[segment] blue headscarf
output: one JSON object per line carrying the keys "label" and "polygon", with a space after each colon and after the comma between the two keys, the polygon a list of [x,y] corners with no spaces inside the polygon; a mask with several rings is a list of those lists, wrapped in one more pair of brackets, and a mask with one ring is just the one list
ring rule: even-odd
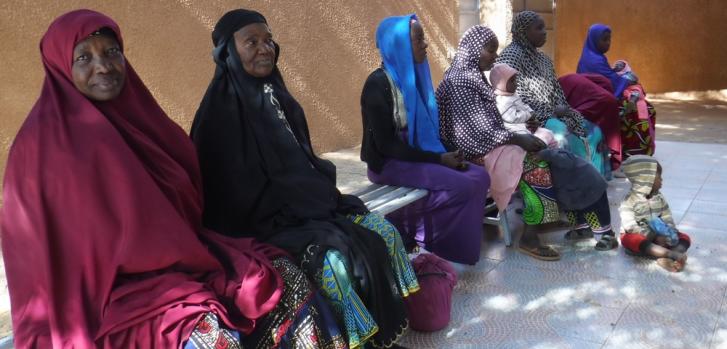
{"label": "blue headscarf", "polygon": [[407,113],[408,139],[410,145],[421,150],[442,153],[446,151],[439,138],[439,126],[438,109],[432,85],[428,61],[416,64],[414,60],[410,36],[410,24],[412,19],[417,20],[415,13],[410,15],[389,17],[384,19],[379,25],[376,34],[376,42],[382,58],[384,68],[402,93]]}
{"label": "blue headscarf", "polygon": [[590,73],[602,75],[610,79],[613,87],[615,96],[620,99],[624,89],[628,86],[630,81],[620,76],[611,68],[605,55],[598,50],[597,46],[598,42],[604,33],[612,31],[609,26],[602,24],[594,24],[589,29],[587,36],[577,68],[577,73]]}

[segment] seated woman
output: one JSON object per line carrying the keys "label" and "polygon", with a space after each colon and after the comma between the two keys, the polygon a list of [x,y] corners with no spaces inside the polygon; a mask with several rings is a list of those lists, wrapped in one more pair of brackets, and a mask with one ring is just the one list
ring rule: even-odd
{"label": "seated woman", "polygon": [[303,109],[288,91],[278,68],[279,46],[275,43],[265,18],[257,12],[239,9],[228,12],[217,23],[212,34],[216,72],[197,112],[192,128],[192,137],[197,147],[202,171],[205,196],[204,225],[225,234],[236,237],[252,236],[282,248],[292,254],[310,278],[314,279],[332,304],[340,322],[344,324],[349,346],[355,348],[369,341],[375,346],[392,346],[408,325],[402,298],[420,289],[397,230],[380,215],[370,213],[358,198],[340,193],[336,187],[335,165],[317,157],[313,151]]}
{"label": "seated woman", "polygon": [[589,161],[606,177],[610,176],[610,171],[607,152],[602,151],[603,135],[598,127],[589,121],[585,120],[581,114],[569,106],[556,77],[553,63],[550,58],[537,48],[544,46],[546,39],[546,34],[544,21],[537,13],[530,11],[524,11],[519,13],[514,17],[511,30],[514,40],[505,48],[497,59],[497,63],[506,63],[519,72],[517,92],[521,97],[534,111],[542,126],[553,131],[563,147]]}
{"label": "seated woman", "polygon": [[622,160],[621,119],[619,115],[619,100],[614,97],[611,82],[603,76],[594,74],[568,74],[557,79],[570,106],[579,112],[588,120],[596,124],[603,132],[605,139],[605,143],[610,153],[610,166],[613,171],[619,170]]}
{"label": "seated woman", "polygon": [[362,114],[364,129],[360,158],[368,164],[368,178],[375,183],[428,189],[430,194],[425,198],[389,215],[389,219],[408,237],[430,251],[452,262],[474,264],[479,260],[485,202],[490,178],[482,167],[469,165],[464,161],[460,152],[447,152],[439,139],[438,111],[434,95],[426,53],[427,44],[422,27],[414,14],[403,16],[386,18],[381,22],[376,33],[377,43],[383,62],[382,66],[371,73],[364,86],[361,98]]}
{"label": "seated woman", "polygon": [[209,348],[224,344],[230,348],[289,346],[317,337],[314,347],[328,348],[327,343],[345,344],[326,305],[319,300],[301,271],[286,259],[283,250],[248,239],[230,239],[201,227],[201,180],[193,145],[182,129],[166,116],[125,58],[119,29],[112,19],[91,10],[77,10],[61,16],[50,25],[40,44],[46,75],[41,94],[15,139],[5,171],[2,216],[2,248],[11,299],[15,348]]}
{"label": "seated woman", "polygon": [[632,155],[653,155],[655,148],[655,121],[656,112],[652,105],[645,100],[645,93],[637,78],[625,61],[618,61],[612,69],[605,54],[610,48],[612,33],[610,27],[602,24],[594,24],[589,28],[577,69],[577,73],[586,73],[603,75],[612,82],[614,96],[620,100],[619,112],[621,117],[621,135],[623,146],[623,153],[624,159]]}
{"label": "seated woman", "polygon": [[466,159],[487,165],[492,181],[492,191],[503,197],[500,201],[495,197],[501,211],[506,208],[515,189],[519,186],[525,202],[523,217],[526,226],[518,247],[519,251],[543,260],[560,260],[560,254],[550,246],[542,245],[537,235],[537,225],[559,220],[559,213],[547,163],[533,158],[530,153],[546,148],[546,144],[531,133],[514,133],[506,129],[496,106],[494,91],[482,72],[491,70],[497,56],[498,40],[494,33],[487,27],[479,25],[471,28],[462,36],[457,53],[451,66],[445,73],[443,80],[436,91],[436,95],[440,110],[441,137],[461,149]]}

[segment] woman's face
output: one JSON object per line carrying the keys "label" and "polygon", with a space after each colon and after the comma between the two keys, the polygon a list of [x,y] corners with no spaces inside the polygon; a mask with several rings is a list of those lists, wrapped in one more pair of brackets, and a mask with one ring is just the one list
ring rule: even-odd
{"label": "woman's face", "polygon": [[271,32],[268,26],[263,23],[255,23],[244,26],[234,34],[235,45],[243,67],[246,72],[254,77],[261,78],[269,76],[273,71],[275,63],[275,47]]}
{"label": "woman's face", "polygon": [[115,38],[103,34],[92,36],[78,43],[73,49],[72,74],[72,80],[76,88],[86,97],[95,101],[106,101],[114,99],[120,94],[125,82],[126,75],[125,60],[119,44]]}
{"label": "woman's face", "polygon": [[410,36],[413,54],[415,63],[423,63],[427,56],[428,43],[425,38],[423,29],[421,25],[418,21],[412,21],[410,29]]}
{"label": "woman's face", "polygon": [[609,31],[605,31],[597,42],[597,48],[600,53],[604,54],[610,49],[611,41],[611,32]]}
{"label": "woman's face", "polygon": [[541,47],[545,44],[547,35],[545,28],[545,24],[543,18],[539,16],[527,27],[526,33],[527,39],[530,43],[530,44],[537,48]]}
{"label": "woman's face", "polygon": [[489,42],[481,51],[478,64],[480,71],[487,71],[491,69],[497,57],[498,57],[497,50],[499,46],[498,38],[495,38]]}

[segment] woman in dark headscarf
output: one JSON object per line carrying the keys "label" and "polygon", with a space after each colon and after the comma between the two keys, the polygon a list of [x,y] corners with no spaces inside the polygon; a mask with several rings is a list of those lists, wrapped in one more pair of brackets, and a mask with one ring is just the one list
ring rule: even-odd
{"label": "woman in dark headscarf", "polygon": [[[444,77],[435,94],[439,105],[442,138],[462,150],[466,159],[482,164],[490,163],[495,164],[490,172],[492,179],[492,189],[509,188],[507,192],[508,197],[499,207],[503,212],[516,187],[522,192],[525,205],[523,216],[526,227],[518,245],[519,251],[543,260],[559,260],[560,254],[550,246],[542,245],[537,235],[537,225],[556,221],[560,218],[547,163],[534,159],[529,153],[538,151],[546,147],[539,138],[531,134],[512,133],[505,128],[502,118],[496,106],[494,91],[492,87],[484,76],[484,72],[490,70],[497,56],[498,40],[494,33],[487,27],[478,25],[471,28],[463,35],[455,58],[451,66],[445,73]],[[497,169],[510,169],[503,172]]]}
{"label": "woman in dark headscarf", "polygon": [[599,74],[609,79],[612,85],[612,93],[619,100],[617,112],[620,116],[621,135],[623,146],[624,157],[640,154],[645,155],[653,155],[655,148],[655,119],[656,113],[654,107],[646,101],[644,88],[638,83],[638,78],[633,74],[625,61],[617,61],[615,66],[611,67],[605,54],[610,48],[612,31],[609,26],[602,24],[594,24],[589,28],[577,69],[577,73],[590,74]]}
{"label": "woman in dark headscarf", "polygon": [[234,10],[225,14],[216,25],[212,35],[214,46],[213,56],[217,66],[215,75],[199,108],[192,127],[192,137],[198,149],[205,192],[204,224],[225,234],[237,237],[252,236],[287,250],[298,260],[309,276],[315,280],[331,302],[345,328],[350,347],[357,347],[370,340],[374,346],[391,346],[408,326],[402,298],[419,288],[397,230],[380,216],[369,212],[358,198],[340,193],[335,185],[335,165],[317,157],[313,151],[303,109],[287,90],[277,65],[280,49],[273,39],[265,18],[255,11]]}
{"label": "woman in dark headscarf", "polygon": [[537,13],[530,11],[524,11],[517,14],[513,20],[511,32],[514,40],[503,50],[496,63],[506,63],[518,71],[517,82],[517,93],[533,110],[542,126],[552,130],[563,147],[591,162],[606,177],[610,176],[610,171],[607,152],[602,151],[603,135],[598,127],[584,118],[580,113],[569,106],[557,79],[552,61],[548,56],[537,49],[546,42],[546,34],[544,21]]}
{"label": "woman in dark headscarf", "polygon": [[2,215],[2,248],[11,300],[15,348],[210,348],[225,344],[230,348],[286,346],[318,336],[314,347],[331,348],[345,345],[326,306],[312,290],[312,286],[280,249],[248,239],[232,239],[202,228],[201,180],[194,147],[182,129],[167,117],[125,58],[122,38],[116,22],[97,12],[82,9],[62,15],[50,25],[40,44],[46,75],[40,96],[14,141],[5,172]]}
{"label": "woman in dark headscarf", "polygon": [[383,19],[377,30],[376,37],[383,64],[370,75],[364,86],[361,98],[364,133],[362,143],[361,158],[368,163],[368,175],[372,182],[393,185],[429,189],[429,196],[387,216],[409,237],[432,252],[444,258],[457,263],[475,264],[479,259],[482,236],[482,221],[490,178],[482,167],[469,165],[463,160],[461,152],[446,152],[439,138],[438,111],[431,80],[426,54],[427,45],[422,27],[414,14]]}

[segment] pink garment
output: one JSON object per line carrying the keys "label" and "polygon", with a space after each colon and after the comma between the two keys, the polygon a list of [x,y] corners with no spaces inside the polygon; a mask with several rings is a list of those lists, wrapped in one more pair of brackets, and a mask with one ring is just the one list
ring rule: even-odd
{"label": "pink garment", "polygon": [[180,348],[204,313],[213,312],[229,327],[248,335],[254,328],[255,321],[275,307],[282,293],[283,283],[268,259],[285,254],[279,249],[247,239],[231,239],[203,229],[201,225],[201,180],[194,146],[183,130],[167,117],[127,61],[127,78],[121,94],[110,102],[91,102],[76,89],[71,78],[72,53],[75,45],[100,28],[111,28],[123,47],[119,28],[110,18],[91,10],[78,10],[62,15],[51,24],[40,44],[46,75],[40,96],[14,140],[8,159],[4,183],[4,205],[2,209],[2,248],[10,293],[15,344],[19,348]]}
{"label": "pink garment", "polygon": [[619,63],[623,63],[623,68],[615,72],[619,75],[623,75],[627,73],[632,72],[632,70],[630,66],[627,61],[623,60],[617,60],[614,65],[616,65]]}
{"label": "pink garment", "polygon": [[492,86],[496,95],[505,95],[505,96],[514,94],[515,91],[507,91],[507,83],[512,76],[518,74],[518,71],[505,63],[500,63],[494,65],[489,74],[489,78]]}
{"label": "pink garment", "polygon": [[[523,163],[526,153],[521,147],[514,145],[504,145],[494,149],[484,157],[484,161],[475,161],[484,164],[491,178],[490,194],[497,206],[499,211],[503,212],[508,206],[512,196],[515,191],[521,178],[523,169]],[[553,149],[558,147],[558,143],[551,130],[540,127],[533,134],[545,142],[549,148]]]}
{"label": "pink garment", "polygon": [[490,175],[491,182],[490,189],[490,196],[494,199],[499,211],[502,212],[506,209],[511,199],[512,195],[515,191],[522,175],[523,167],[523,163],[526,153],[522,148],[516,145],[503,145],[494,149],[484,157],[484,165]]}

